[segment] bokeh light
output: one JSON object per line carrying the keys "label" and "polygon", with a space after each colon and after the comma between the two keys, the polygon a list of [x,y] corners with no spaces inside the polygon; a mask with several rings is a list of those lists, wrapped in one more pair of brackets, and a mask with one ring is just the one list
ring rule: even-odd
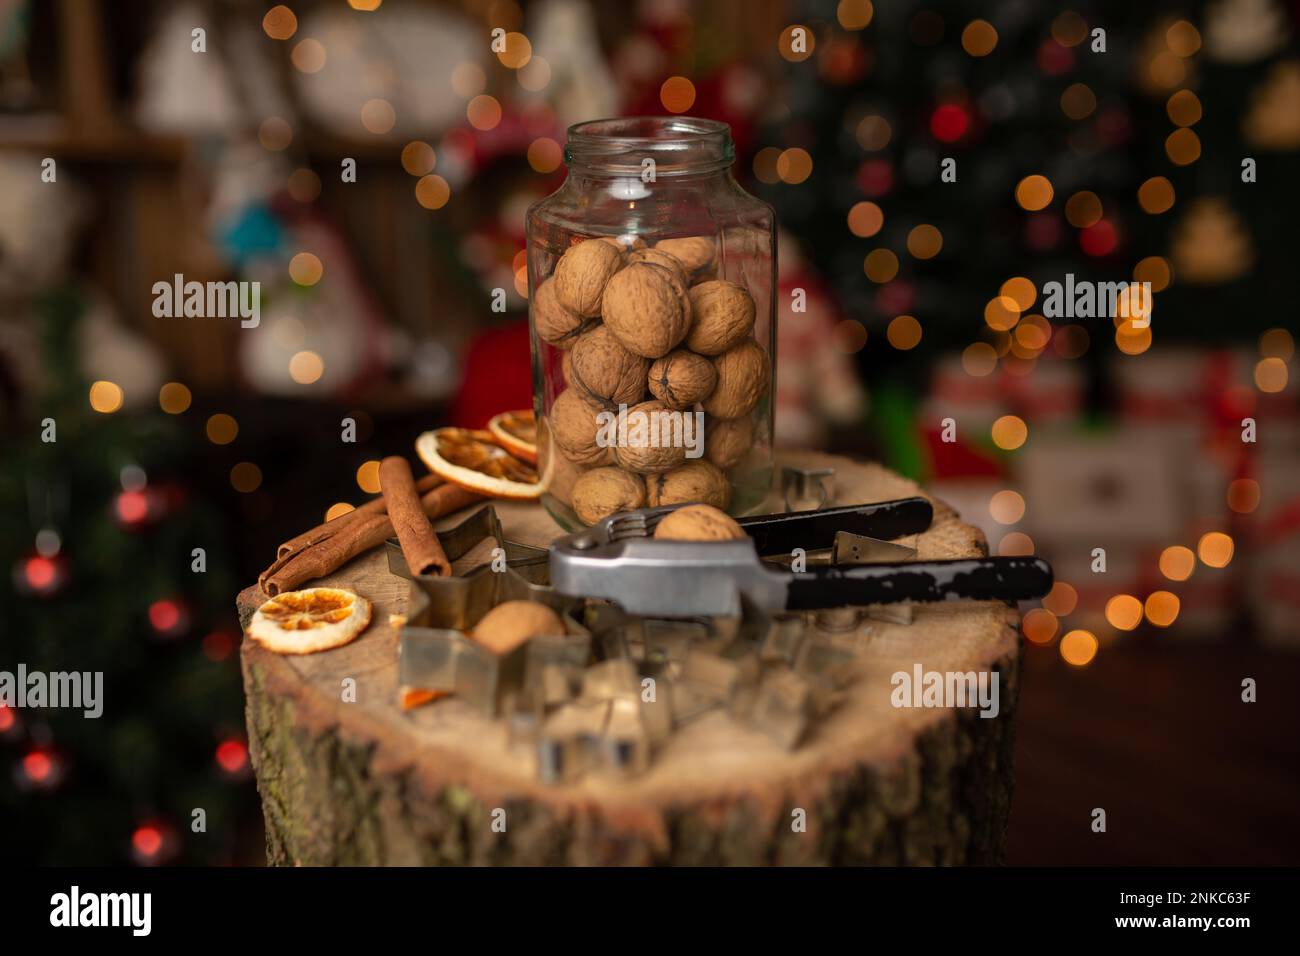
{"label": "bokeh light", "polygon": [[293,130],[289,123],[280,116],[272,116],[265,119],[260,125],[258,131],[258,142],[266,149],[270,151],[281,151],[285,149],[291,144],[293,137]]}
{"label": "bokeh light", "polygon": [[1195,568],[1195,555],[1190,549],[1183,546],[1171,546],[1165,548],[1161,553],[1158,563],[1161,574],[1171,581],[1180,582],[1190,578]]}
{"label": "bokeh light", "polygon": [[312,202],[319,196],[321,189],[321,179],[311,168],[301,167],[289,175],[287,187],[290,195],[295,201],[302,203]]}
{"label": "bokeh light", "polygon": [[877,248],[868,253],[864,260],[864,272],[871,281],[877,283],[883,283],[891,281],[897,274],[899,266],[898,258],[891,250],[883,248]]}
{"label": "bokeh light", "polygon": [[1130,631],[1136,628],[1142,620],[1143,610],[1142,602],[1132,595],[1122,594],[1111,597],[1105,607],[1105,616],[1107,621],[1111,626],[1123,631]]}
{"label": "bokeh light", "polygon": [[877,234],[883,226],[884,218],[882,210],[876,203],[864,201],[855,204],[850,210],[848,216],[848,226],[851,233],[856,236],[863,238],[871,237]]}
{"label": "bokeh light", "polygon": [[528,162],[535,171],[541,173],[550,173],[557,169],[563,161],[563,151],[561,145],[555,140],[544,136],[533,141],[529,146],[527,153]]}
{"label": "bokeh light", "polygon": [[923,223],[913,228],[909,233],[907,239],[907,247],[910,254],[917,259],[926,260],[934,257],[941,251],[943,244],[942,234],[938,228],[930,224]]}
{"label": "bokeh light", "polygon": [[1034,554],[1036,545],[1028,535],[1021,532],[1010,532],[1001,539],[998,546],[998,554],[1002,556],[1030,556]]}
{"label": "bokeh light", "polygon": [[892,136],[891,126],[885,118],[878,115],[868,115],[859,121],[856,130],[856,138],[862,149],[866,151],[877,151],[885,149],[888,145]]}
{"label": "bokeh light", "polygon": [[781,57],[790,62],[801,62],[811,56],[815,48],[815,38],[811,29],[804,24],[793,24],[786,27],[779,36],[778,47]]}
{"label": "bokeh light", "polygon": [[847,30],[859,30],[865,28],[871,21],[874,12],[871,0],[840,0],[837,6],[837,19],[841,27]]}
{"label": "bokeh light", "polygon": [[293,66],[300,71],[307,74],[314,74],[323,69],[326,63],[326,52],[324,46],[317,40],[312,37],[299,41],[293,48],[290,57]]}
{"label": "bokeh light", "polygon": [[295,353],[291,358],[288,366],[291,379],[296,383],[306,385],[313,384],[320,380],[324,372],[324,364],[322,359],[316,352],[306,350]]}
{"label": "bokeh light", "polygon": [[356,482],[361,490],[370,494],[377,494],[381,491],[379,477],[380,462],[376,460],[368,460],[358,467],[356,474]]}
{"label": "bokeh light", "polygon": [[984,319],[988,327],[996,331],[1006,332],[1013,328],[1020,318],[1020,308],[1017,300],[1008,295],[1003,294],[990,299],[984,310]]}
{"label": "bokeh light", "polygon": [[665,109],[671,113],[684,113],[692,107],[696,98],[696,90],[694,85],[688,78],[681,76],[673,76],[664,81],[660,89],[660,100]]}
{"label": "bokeh light", "polygon": [[1026,442],[1028,435],[1027,425],[1021,418],[1015,415],[1006,415],[996,419],[991,428],[991,436],[994,443],[998,448],[1008,451],[1018,449]]}
{"label": "bokeh light", "polygon": [[991,498],[989,505],[989,512],[992,518],[1000,524],[1011,525],[1020,521],[1024,516],[1026,507],[1024,499],[1018,492],[1008,489],[997,491]]}
{"label": "bokeh light", "polygon": [[262,21],[262,26],[265,33],[271,39],[283,41],[293,36],[297,29],[298,24],[296,16],[291,9],[284,5],[276,5],[266,12]]}
{"label": "bokeh light", "polygon": [[450,187],[444,178],[436,174],[432,174],[421,177],[416,184],[415,191],[417,202],[426,209],[435,210],[443,207],[450,200]]}
{"label": "bokeh light", "polygon": [[251,462],[240,462],[233,466],[230,472],[230,481],[233,488],[240,493],[250,493],[256,490],[262,483],[262,473],[259,467]]}
{"label": "bokeh light", "polygon": [[1268,358],[1277,358],[1285,362],[1290,360],[1295,353],[1294,339],[1290,331],[1284,328],[1274,328],[1266,331],[1259,336],[1259,351],[1262,356]]}
{"label": "bokeh light", "polygon": [[1201,48],[1201,36],[1196,27],[1185,19],[1180,19],[1171,25],[1166,32],[1166,44],[1173,53],[1180,57],[1186,58],[1194,55]]}
{"label": "bokeh light", "polygon": [[423,141],[416,140],[407,143],[403,148],[401,155],[401,163],[404,170],[412,176],[422,176],[432,172],[436,164],[436,153],[431,145]]}
{"label": "bokeh light", "polygon": [[776,163],[776,171],[780,180],[788,184],[798,184],[806,181],[813,171],[813,159],[807,150],[795,147],[781,151]]}
{"label": "bokeh light", "polygon": [[832,339],[835,346],[841,353],[850,354],[858,352],[864,347],[867,341],[867,332],[862,323],[852,319],[838,322],[832,332]]}
{"label": "bokeh light", "polygon": [[1289,378],[1289,372],[1286,364],[1281,358],[1271,357],[1262,359],[1256,364],[1254,371],[1254,381],[1256,386],[1261,392],[1270,393],[1282,392],[1287,386]]}
{"label": "bokeh light", "polygon": [[984,377],[990,374],[996,369],[998,357],[996,352],[992,345],[984,342],[976,342],[966,347],[962,352],[961,361],[963,369],[970,375],[977,377]]}
{"label": "bokeh light", "polygon": [[1173,185],[1166,177],[1158,176],[1147,179],[1138,189],[1138,200],[1142,209],[1149,214],[1159,214],[1167,211],[1174,205],[1175,197]]}
{"label": "bokeh light", "polygon": [[324,516],[324,521],[330,521],[354,511],[355,507],[351,504],[347,502],[337,502],[330,506],[327,510]]}
{"label": "bokeh light", "polygon": [[1044,608],[1033,608],[1025,613],[1022,620],[1022,631],[1028,640],[1037,644],[1047,644],[1055,637],[1059,624],[1057,617],[1050,611]]}
{"label": "bokeh light", "polygon": [[1217,568],[1224,568],[1231,562],[1234,552],[1234,541],[1228,534],[1221,532],[1208,532],[1201,537],[1198,543],[1197,552],[1200,561],[1208,567]]}
{"label": "bokeh light", "polygon": [[1199,159],[1201,155],[1201,146],[1199,138],[1195,132],[1189,128],[1181,128],[1174,131],[1167,137],[1165,147],[1168,158],[1176,165],[1189,165]]}
{"label": "bokeh light", "polygon": [[922,336],[922,327],[918,320],[910,315],[901,315],[894,318],[889,324],[887,331],[887,338],[892,347],[901,351],[910,350],[920,343]]}
{"label": "bokeh light", "polygon": [[1171,592],[1162,590],[1151,592],[1145,602],[1145,616],[1152,625],[1163,628],[1172,625],[1178,617],[1181,605],[1179,598]]}
{"label": "bokeh light", "polygon": [[502,65],[510,69],[519,69],[525,66],[532,58],[532,49],[531,42],[524,34],[512,31],[506,33],[502,50],[496,54]]}
{"label": "bokeh light", "polygon": [[209,441],[216,445],[227,445],[234,441],[237,436],[239,428],[236,418],[224,413],[218,413],[209,417],[205,426],[206,435]]}
{"label": "bokeh light", "polygon": [[1035,284],[1028,277],[1018,276],[1006,280],[1000,288],[999,293],[1001,297],[1008,298],[1014,303],[1017,311],[1023,312],[1032,307],[1037,298],[1037,290]]}
{"label": "bokeh light", "polygon": [[89,390],[89,402],[92,409],[98,413],[107,414],[114,413],[122,407],[124,400],[124,393],[122,388],[114,382],[103,380],[93,382]]}
{"label": "bokeh light", "polygon": [[319,282],[323,275],[323,266],[320,259],[315,255],[309,252],[299,252],[291,258],[288,269],[290,277],[296,284],[306,287],[312,286]]}
{"label": "bokeh light", "polygon": [[1051,182],[1044,176],[1037,174],[1024,177],[1018,184],[1015,191],[1016,202],[1024,209],[1028,211],[1038,211],[1047,207],[1053,199],[1054,191]]}
{"label": "bokeh light", "polygon": [[1176,92],[1170,96],[1166,104],[1166,111],[1171,122],[1180,127],[1190,127],[1201,120],[1203,113],[1201,102],[1194,92],[1184,89]]}
{"label": "bokeh light", "polygon": [[1100,198],[1094,193],[1090,191],[1081,191],[1073,194],[1067,201],[1065,207],[1066,218],[1070,225],[1079,228],[1086,228],[1093,225],[1101,219],[1103,214],[1103,208]]}
{"label": "bokeh light", "polygon": [[983,57],[992,52],[998,43],[998,34],[994,27],[988,21],[977,19],[967,24],[962,33],[961,41],[963,49],[970,55],[976,57]]}
{"label": "bokeh light", "polygon": [[498,100],[493,96],[486,94],[480,94],[472,98],[467,105],[466,113],[468,122],[476,129],[483,131],[491,130],[499,125],[502,115],[502,109]]}
{"label": "bokeh light", "polygon": [[1082,667],[1091,663],[1095,657],[1098,649],[1098,640],[1089,630],[1076,629],[1069,632],[1060,639],[1059,652],[1063,660],[1076,667]]}
{"label": "bokeh light", "polygon": [[1078,600],[1077,590],[1068,583],[1057,581],[1049,592],[1042,600],[1043,606],[1057,616],[1062,617],[1069,615],[1075,610]]}
{"label": "bokeh light", "polygon": [[1167,288],[1172,280],[1172,274],[1171,267],[1167,259],[1159,256],[1152,256],[1141,259],[1135,266],[1133,272],[1134,281],[1149,283],[1152,292],[1160,292]]}
{"label": "bokeh light", "polygon": [[1097,103],[1096,97],[1091,88],[1082,83],[1074,83],[1063,92],[1060,98],[1060,106],[1064,114],[1069,118],[1076,121],[1084,119],[1091,115],[1096,109]]}
{"label": "bokeh light", "polygon": [[1228,507],[1233,511],[1240,514],[1254,513],[1260,503],[1261,491],[1258,482],[1253,479],[1245,478],[1233,479],[1228,486],[1226,497]]}
{"label": "bokeh light", "polygon": [[159,393],[159,404],[161,409],[168,414],[180,414],[184,412],[191,406],[192,396],[189,388],[180,382],[169,382],[161,386]]}

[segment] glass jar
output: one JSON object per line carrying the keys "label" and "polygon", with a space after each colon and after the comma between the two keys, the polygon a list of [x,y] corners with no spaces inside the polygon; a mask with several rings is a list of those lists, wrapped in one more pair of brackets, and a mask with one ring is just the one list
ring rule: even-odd
{"label": "glass jar", "polygon": [[735,150],[726,123],[684,117],[597,120],[570,127],[565,152],[568,176],[558,191],[532,205],[527,214],[527,253],[534,398],[544,505],[561,525],[572,531],[615,511],[701,500],[738,515],[758,510],[769,493],[773,470],[773,390],[775,378],[775,220],[773,208],[744,191],[730,175]]}

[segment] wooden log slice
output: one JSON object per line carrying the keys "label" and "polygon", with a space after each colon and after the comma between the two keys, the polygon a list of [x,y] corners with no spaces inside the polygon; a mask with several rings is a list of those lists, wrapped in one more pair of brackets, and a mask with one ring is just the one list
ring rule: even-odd
{"label": "wooden log slice", "polygon": [[[571,864],[986,864],[1001,862],[1012,787],[1012,740],[1020,658],[1017,612],[1004,604],[965,602],[917,608],[913,625],[876,624],[846,701],[791,753],[715,711],[680,728],[656,754],[649,772],[628,782],[590,777],[569,785],[545,785],[505,744],[505,725],[478,716],[453,699],[407,713],[396,706],[397,640],[387,616],[404,611],[407,583],[389,573],[383,553],[375,551],[318,583],[353,588],[374,603],[373,624],[358,640],[340,649],[304,657],[280,657],[245,639],[241,650],[251,754],[263,803],[269,863],[318,865]],[[984,720],[975,711],[892,707],[890,676],[919,662],[926,671],[997,671],[1000,675],[1000,714]],[[836,504],[899,498],[919,493],[916,485],[879,466],[805,452],[783,456],[783,463],[836,468]],[[983,535],[936,501],[934,526],[915,540],[921,559],[987,554]],[[544,545],[562,532],[537,505],[497,502],[508,535],[524,543]],[[263,598],[255,586],[238,596],[245,622]],[[355,702],[344,701],[346,678],[355,680]]]}

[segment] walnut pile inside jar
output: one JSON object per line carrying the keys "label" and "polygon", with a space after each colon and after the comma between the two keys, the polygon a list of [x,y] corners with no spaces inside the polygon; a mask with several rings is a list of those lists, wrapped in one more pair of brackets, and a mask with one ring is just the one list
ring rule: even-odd
{"label": "walnut pile inside jar", "polygon": [[[532,315],[537,337],[563,351],[563,387],[541,424],[541,451],[548,490],[587,524],[627,508],[698,501],[726,510],[730,504],[732,487],[726,473],[744,460],[762,429],[755,418],[771,384],[771,359],[755,337],[756,303],[745,286],[719,277],[719,250],[713,236],[662,239],[651,247],[640,239],[625,244],[611,237],[579,240],[569,247],[534,292]],[[617,416],[624,409],[630,423],[635,413],[703,414],[702,456],[688,458],[684,447],[665,447],[630,426],[614,447],[602,439],[602,411]]]}

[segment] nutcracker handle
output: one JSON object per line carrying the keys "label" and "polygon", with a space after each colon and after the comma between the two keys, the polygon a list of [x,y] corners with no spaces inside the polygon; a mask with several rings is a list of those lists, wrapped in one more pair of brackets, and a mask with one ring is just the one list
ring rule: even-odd
{"label": "nutcracker handle", "polygon": [[1047,562],[1038,557],[991,557],[879,564],[810,566],[805,571],[788,574],[787,609],[798,610],[907,602],[935,602],[959,599],[1013,601],[1036,599],[1048,594],[1053,582],[1053,570]]}
{"label": "nutcracker handle", "polygon": [[833,507],[813,511],[751,516],[738,519],[739,524],[753,541],[759,556],[788,554],[798,547],[809,552],[833,547],[836,533],[840,531],[885,540],[923,532],[929,528],[933,519],[933,508],[928,498],[916,497],[880,502]]}

